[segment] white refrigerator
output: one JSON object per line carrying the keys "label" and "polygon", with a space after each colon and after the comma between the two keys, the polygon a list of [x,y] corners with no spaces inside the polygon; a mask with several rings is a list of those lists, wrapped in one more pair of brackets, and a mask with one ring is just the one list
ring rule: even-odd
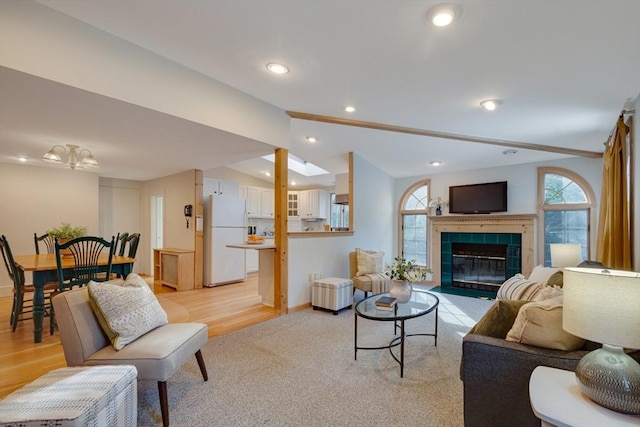
{"label": "white refrigerator", "polygon": [[228,248],[227,244],[242,244],[246,238],[247,229],[245,223],[245,199],[222,195],[209,195],[204,207],[204,211],[206,222],[204,244],[205,248],[204,259],[205,263],[204,285],[209,287],[242,281],[245,279],[245,251],[240,249]]}

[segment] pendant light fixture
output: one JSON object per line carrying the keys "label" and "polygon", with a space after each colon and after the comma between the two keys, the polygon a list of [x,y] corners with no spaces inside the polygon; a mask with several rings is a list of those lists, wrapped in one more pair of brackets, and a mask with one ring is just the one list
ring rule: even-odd
{"label": "pendant light fixture", "polygon": [[81,169],[85,167],[98,167],[98,162],[93,156],[90,150],[86,149],[78,150],[80,148],[78,145],[66,144],[67,149],[60,145],[55,145],[47,152],[42,156],[41,160],[52,163],[63,164],[72,169]]}

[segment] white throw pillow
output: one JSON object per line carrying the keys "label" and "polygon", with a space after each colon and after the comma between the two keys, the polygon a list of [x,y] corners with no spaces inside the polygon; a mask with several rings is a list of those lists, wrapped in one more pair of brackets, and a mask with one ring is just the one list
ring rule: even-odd
{"label": "white throw pillow", "polygon": [[110,339],[114,348],[120,351],[125,346],[151,330],[168,323],[167,315],[144,279],[132,272],[126,279],[122,285],[105,282],[89,282],[88,288],[91,305],[101,325]]}
{"label": "white throw pillow", "polygon": [[542,301],[554,298],[563,295],[563,288],[555,286],[543,286],[539,292],[535,295],[534,301]]}
{"label": "white throw pillow", "polygon": [[539,283],[545,285],[549,280],[552,275],[561,270],[559,268],[551,267],[544,267],[543,265],[539,265],[534,268],[529,277],[528,280]]}
{"label": "white throw pillow", "polygon": [[384,252],[368,251],[356,247],[357,272],[357,276],[368,274],[382,273],[383,269],[383,262]]}

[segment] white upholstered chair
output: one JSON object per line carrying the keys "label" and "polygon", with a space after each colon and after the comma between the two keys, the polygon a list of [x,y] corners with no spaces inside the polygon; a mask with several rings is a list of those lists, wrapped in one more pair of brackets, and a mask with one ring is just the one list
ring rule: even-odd
{"label": "white upholstered chair", "polygon": [[87,287],[60,293],[52,299],[66,361],[69,366],[119,365],[123,364],[136,366],[138,373],[138,380],[152,380],[158,382],[159,397],[163,423],[165,427],[169,426],[169,417],[167,387],[167,379],[190,357],[195,354],[201,372],[205,381],[209,379],[200,349],[207,343],[208,338],[207,325],[199,323],[171,323],[158,327],[143,335],[120,350],[115,350],[100,324],[91,306]]}

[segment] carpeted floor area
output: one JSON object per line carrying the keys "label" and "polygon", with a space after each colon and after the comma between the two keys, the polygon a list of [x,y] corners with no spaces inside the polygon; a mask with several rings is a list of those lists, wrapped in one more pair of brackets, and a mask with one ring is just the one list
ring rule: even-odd
{"label": "carpeted floor area", "polygon": [[[336,317],[329,312],[308,309],[211,339],[202,351],[207,365],[209,381],[203,382],[194,357],[168,380],[171,426],[345,426],[349,425],[388,426],[462,426],[462,382],[458,379],[462,337],[491,305],[492,301],[454,295],[436,294],[440,298],[438,344],[435,348],[433,337],[411,337],[406,340],[404,378],[400,378],[398,365],[387,350],[358,351],[358,360],[354,360],[354,310],[343,310]],[[138,426],[161,425],[156,382],[139,382]],[[358,319],[359,345],[385,345],[391,340],[393,332],[392,323]],[[434,313],[407,322],[407,333],[434,330]]]}

